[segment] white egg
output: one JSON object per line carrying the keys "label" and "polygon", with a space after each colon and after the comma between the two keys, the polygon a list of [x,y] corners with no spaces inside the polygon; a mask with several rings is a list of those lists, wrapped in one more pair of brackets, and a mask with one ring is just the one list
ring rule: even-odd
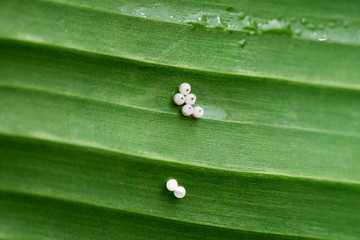
{"label": "white egg", "polygon": [[204,111],[202,107],[198,106],[196,106],[195,108],[194,106],[193,113],[192,115],[196,118],[202,118],[204,114]]}
{"label": "white egg", "polygon": [[184,116],[188,116],[192,115],[193,111],[193,107],[190,105],[187,104],[182,107],[182,112]]}
{"label": "white egg", "polygon": [[175,197],[179,198],[183,198],[186,194],[186,191],[184,187],[180,186],[179,186],[175,189],[174,193]]}
{"label": "white egg", "polygon": [[175,94],[173,99],[175,104],[180,105],[184,104],[185,100],[185,96],[182,94],[178,93],[176,94]]}
{"label": "white egg", "polygon": [[170,191],[174,191],[178,186],[178,182],[174,179],[169,179],[166,184],[167,189]]}
{"label": "white egg", "polygon": [[186,83],[182,83],[179,87],[179,92],[184,95],[188,95],[190,93],[191,89],[191,88],[190,84]]}
{"label": "white egg", "polygon": [[185,98],[185,103],[191,105],[195,104],[196,100],[196,95],[194,94],[188,94]]}

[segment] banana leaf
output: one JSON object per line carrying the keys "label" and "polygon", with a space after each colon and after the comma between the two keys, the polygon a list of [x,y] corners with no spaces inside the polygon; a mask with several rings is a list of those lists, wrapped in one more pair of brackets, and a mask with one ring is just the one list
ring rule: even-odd
{"label": "banana leaf", "polygon": [[[0,239],[299,239],[360,239],[360,2],[352,0],[289,1],[211,0],[146,1],[140,0],[0,0]],[[190,83],[198,105],[204,107],[204,118],[184,117],[172,99],[182,82]],[[188,191],[184,199],[177,199],[165,187],[166,181],[173,177]]]}

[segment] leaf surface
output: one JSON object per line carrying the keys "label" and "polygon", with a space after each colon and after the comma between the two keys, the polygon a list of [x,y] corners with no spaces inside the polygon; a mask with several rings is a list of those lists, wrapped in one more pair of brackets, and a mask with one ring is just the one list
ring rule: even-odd
{"label": "leaf surface", "polygon": [[[0,0],[0,239],[300,239],[356,239],[360,234],[360,173],[360,72],[358,66],[360,59],[360,5],[353,1],[304,1],[300,2],[236,1],[134,1]],[[178,85],[185,81],[190,83],[200,105],[205,109],[204,119],[184,118],[172,101]],[[175,177],[188,190],[185,199],[177,200],[165,188],[166,179]]]}

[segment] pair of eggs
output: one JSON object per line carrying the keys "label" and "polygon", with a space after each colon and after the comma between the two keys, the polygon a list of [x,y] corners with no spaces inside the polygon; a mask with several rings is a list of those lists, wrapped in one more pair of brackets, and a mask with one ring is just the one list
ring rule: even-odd
{"label": "pair of eggs", "polygon": [[204,112],[203,108],[199,106],[193,107],[191,105],[185,104],[187,105],[184,105],[182,109],[182,113],[184,116],[188,116],[193,115],[193,117],[197,118],[201,118],[204,114]]}
{"label": "pair of eggs", "polygon": [[191,93],[190,94],[191,88],[190,84],[186,83],[182,83],[179,87],[179,91],[180,93],[175,94],[174,99],[175,104],[180,105],[185,104],[182,109],[182,112],[184,116],[188,116],[192,115],[196,118],[200,118],[204,115],[204,111],[202,107],[198,106],[194,107],[191,106],[196,103],[196,95]]}
{"label": "pair of eggs", "polygon": [[166,184],[167,189],[174,192],[174,196],[177,198],[183,198],[186,194],[186,189],[182,186],[178,186],[178,184],[177,180],[173,179],[169,179]]}
{"label": "pair of eggs", "polygon": [[195,104],[196,100],[196,95],[194,94],[189,94],[185,96],[183,94],[179,93],[177,93],[176,95],[175,93],[174,100],[175,104],[180,105],[181,105],[185,103],[189,105],[191,105]]}

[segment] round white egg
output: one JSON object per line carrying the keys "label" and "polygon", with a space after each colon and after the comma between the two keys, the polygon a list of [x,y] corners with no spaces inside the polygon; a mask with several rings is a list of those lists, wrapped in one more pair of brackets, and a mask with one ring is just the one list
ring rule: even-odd
{"label": "round white egg", "polygon": [[190,84],[186,83],[182,83],[179,87],[179,92],[184,95],[188,95],[190,93],[191,89],[191,88]]}
{"label": "round white egg", "polygon": [[189,116],[193,114],[193,107],[190,105],[187,104],[182,107],[182,112],[184,116]]}
{"label": "round white egg", "polygon": [[180,198],[181,198],[185,197],[186,193],[186,191],[184,187],[180,186],[179,186],[175,189],[174,193],[175,197]]}
{"label": "round white egg", "polygon": [[180,93],[176,93],[178,94],[175,94],[173,99],[175,104],[180,105],[184,104],[185,100],[186,100],[184,95]]}
{"label": "round white egg", "polygon": [[170,191],[174,191],[178,186],[178,182],[174,179],[169,179],[166,184],[167,189]]}
{"label": "round white egg", "polygon": [[185,103],[191,105],[195,104],[196,100],[196,95],[194,94],[188,94],[185,98]]}
{"label": "round white egg", "polygon": [[204,114],[204,111],[202,107],[198,106],[196,106],[195,108],[194,106],[193,113],[192,115],[196,118],[202,118]]}

